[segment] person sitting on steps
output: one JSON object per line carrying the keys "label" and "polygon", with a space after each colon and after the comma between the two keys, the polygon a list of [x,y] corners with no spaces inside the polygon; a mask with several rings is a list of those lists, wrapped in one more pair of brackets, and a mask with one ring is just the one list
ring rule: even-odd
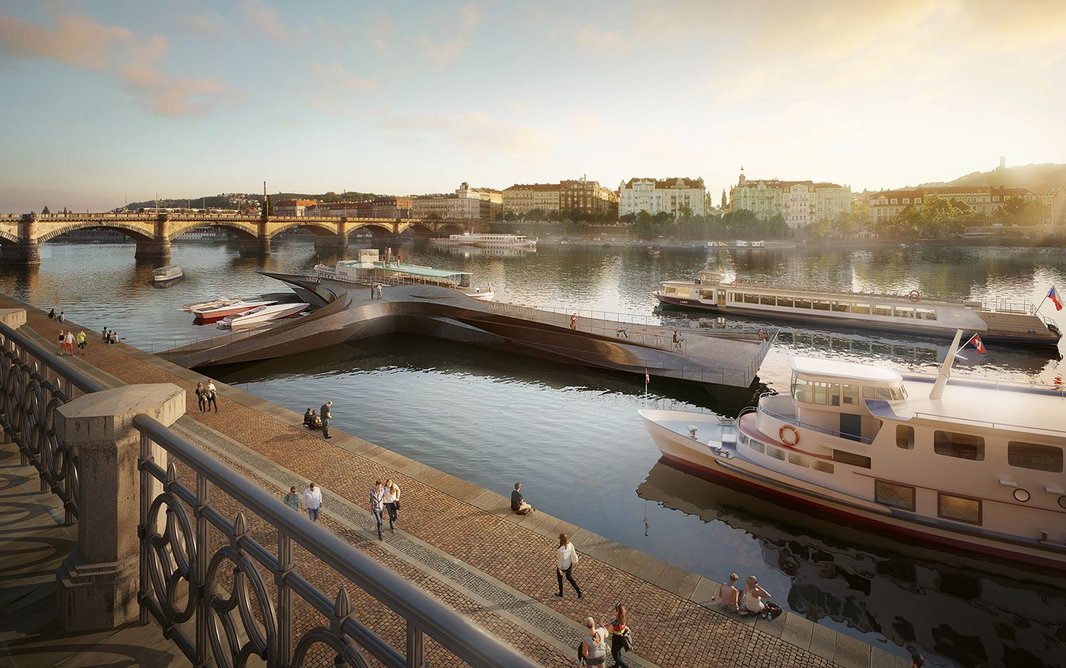
{"label": "person sitting on steps", "polygon": [[516,482],[514,485],[514,489],[511,495],[511,510],[515,513],[521,515],[526,515],[536,511],[530,504],[524,502],[523,496],[520,491],[521,487],[521,482]]}

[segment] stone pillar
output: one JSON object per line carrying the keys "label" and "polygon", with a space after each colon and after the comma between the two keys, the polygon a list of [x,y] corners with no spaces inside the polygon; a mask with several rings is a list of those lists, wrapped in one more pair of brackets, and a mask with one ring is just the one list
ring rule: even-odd
{"label": "stone pillar", "polygon": [[[131,424],[135,415],[146,414],[168,426],[184,414],[186,401],[185,390],[173,384],[148,384],[130,386],[84,395],[58,407],[55,426],[58,437],[74,447],[78,457],[79,493],[78,544],[58,570],[60,622],[66,632],[76,632],[114,628],[138,617],[139,557],[139,473],[137,467],[140,449],[140,434]],[[153,446],[154,461],[163,468],[167,466],[165,452]]]}
{"label": "stone pillar", "polygon": [[37,218],[35,214],[24,214],[19,221],[18,230],[18,242],[14,244],[5,244],[0,251],[0,261],[6,264],[39,265],[40,261],[39,245],[37,241],[36,224]]}
{"label": "stone pillar", "polygon": [[240,239],[238,243],[238,252],[240,257],[268,257],[271,253],[271,243],[269,238],[246,239]]}
{"label": "stone pillar", "polygon": [[150,241],[137,241],[135,256],[135,260],[160,260],[169,261],[172,253],[170,240],[152,240]]}
{"label": "stone pillar", "polygon": [[12,329],[17,329],[26,323],[26,313],[25,309],[15,308],[0,309],[0,321]]}

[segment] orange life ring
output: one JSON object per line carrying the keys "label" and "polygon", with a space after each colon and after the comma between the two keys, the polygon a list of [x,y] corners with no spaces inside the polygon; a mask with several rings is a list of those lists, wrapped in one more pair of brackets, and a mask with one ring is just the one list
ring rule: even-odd
{"label": "orange life ring", "polygon": [[[786,446],[793,447],[799,444],[800,440],[800,435],[794,426],[785,424],[779,428],[779,440]],[[786,434],[791,434],[791,438],[786,438]]]}
{"label": "orange life ring", "polygon": [[916,302],[920,301],[921,297],[921,293],[917,290],[912,290],[909,294],[909,298],[911,302]]}

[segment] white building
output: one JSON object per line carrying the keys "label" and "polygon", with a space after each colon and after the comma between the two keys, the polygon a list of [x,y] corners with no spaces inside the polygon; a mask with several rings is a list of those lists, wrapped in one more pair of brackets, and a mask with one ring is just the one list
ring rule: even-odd
{"label": "white building", "polygon": [[702,179],[672,178],[659,180],[651,178],[634,178],[619,186],[619,215],[637,214],[644,210],[653,216],[661,212],[665,212],[676,218],[687,210],[693,215],[704,215],[710,211],[710,201]]}
{"label": "white building", "polygon": [[780,213],[789,227],[796,230],[816,221],[831,220],[839,214],[851,211],[852,192],[849,187],[831,183],[810,181],[748,180],[742,172],[737,185],[730,190],[730,211],[750,210],[761,220],[767,220]]}

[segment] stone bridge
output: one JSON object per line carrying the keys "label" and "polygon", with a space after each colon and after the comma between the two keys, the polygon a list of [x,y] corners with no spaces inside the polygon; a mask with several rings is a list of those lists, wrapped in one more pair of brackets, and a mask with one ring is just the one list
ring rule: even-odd
{"label": "stone bridge", "polygon": [[212,214],[152,213],[68,213],[64,214],[0,215],[0,262],[33,265],[40,263],[39,245],[64,234],[81,229],[111,229],[124,233],[137,244],[137,259],[168,259],[171,253],[171,244],[174,238],[194,228],[217,227],[228,229],[238,240],[241,255],[269,255],[272,240],[282,233],[299,228],[313,232],[318,248],[345,248],[352,233],[358,230],[367,230],[375,236],[399,236],[404,234],[428,237],[461,232],[477,228],[479,221],[380,218],[314,217],[285,217],[216,213]]}

